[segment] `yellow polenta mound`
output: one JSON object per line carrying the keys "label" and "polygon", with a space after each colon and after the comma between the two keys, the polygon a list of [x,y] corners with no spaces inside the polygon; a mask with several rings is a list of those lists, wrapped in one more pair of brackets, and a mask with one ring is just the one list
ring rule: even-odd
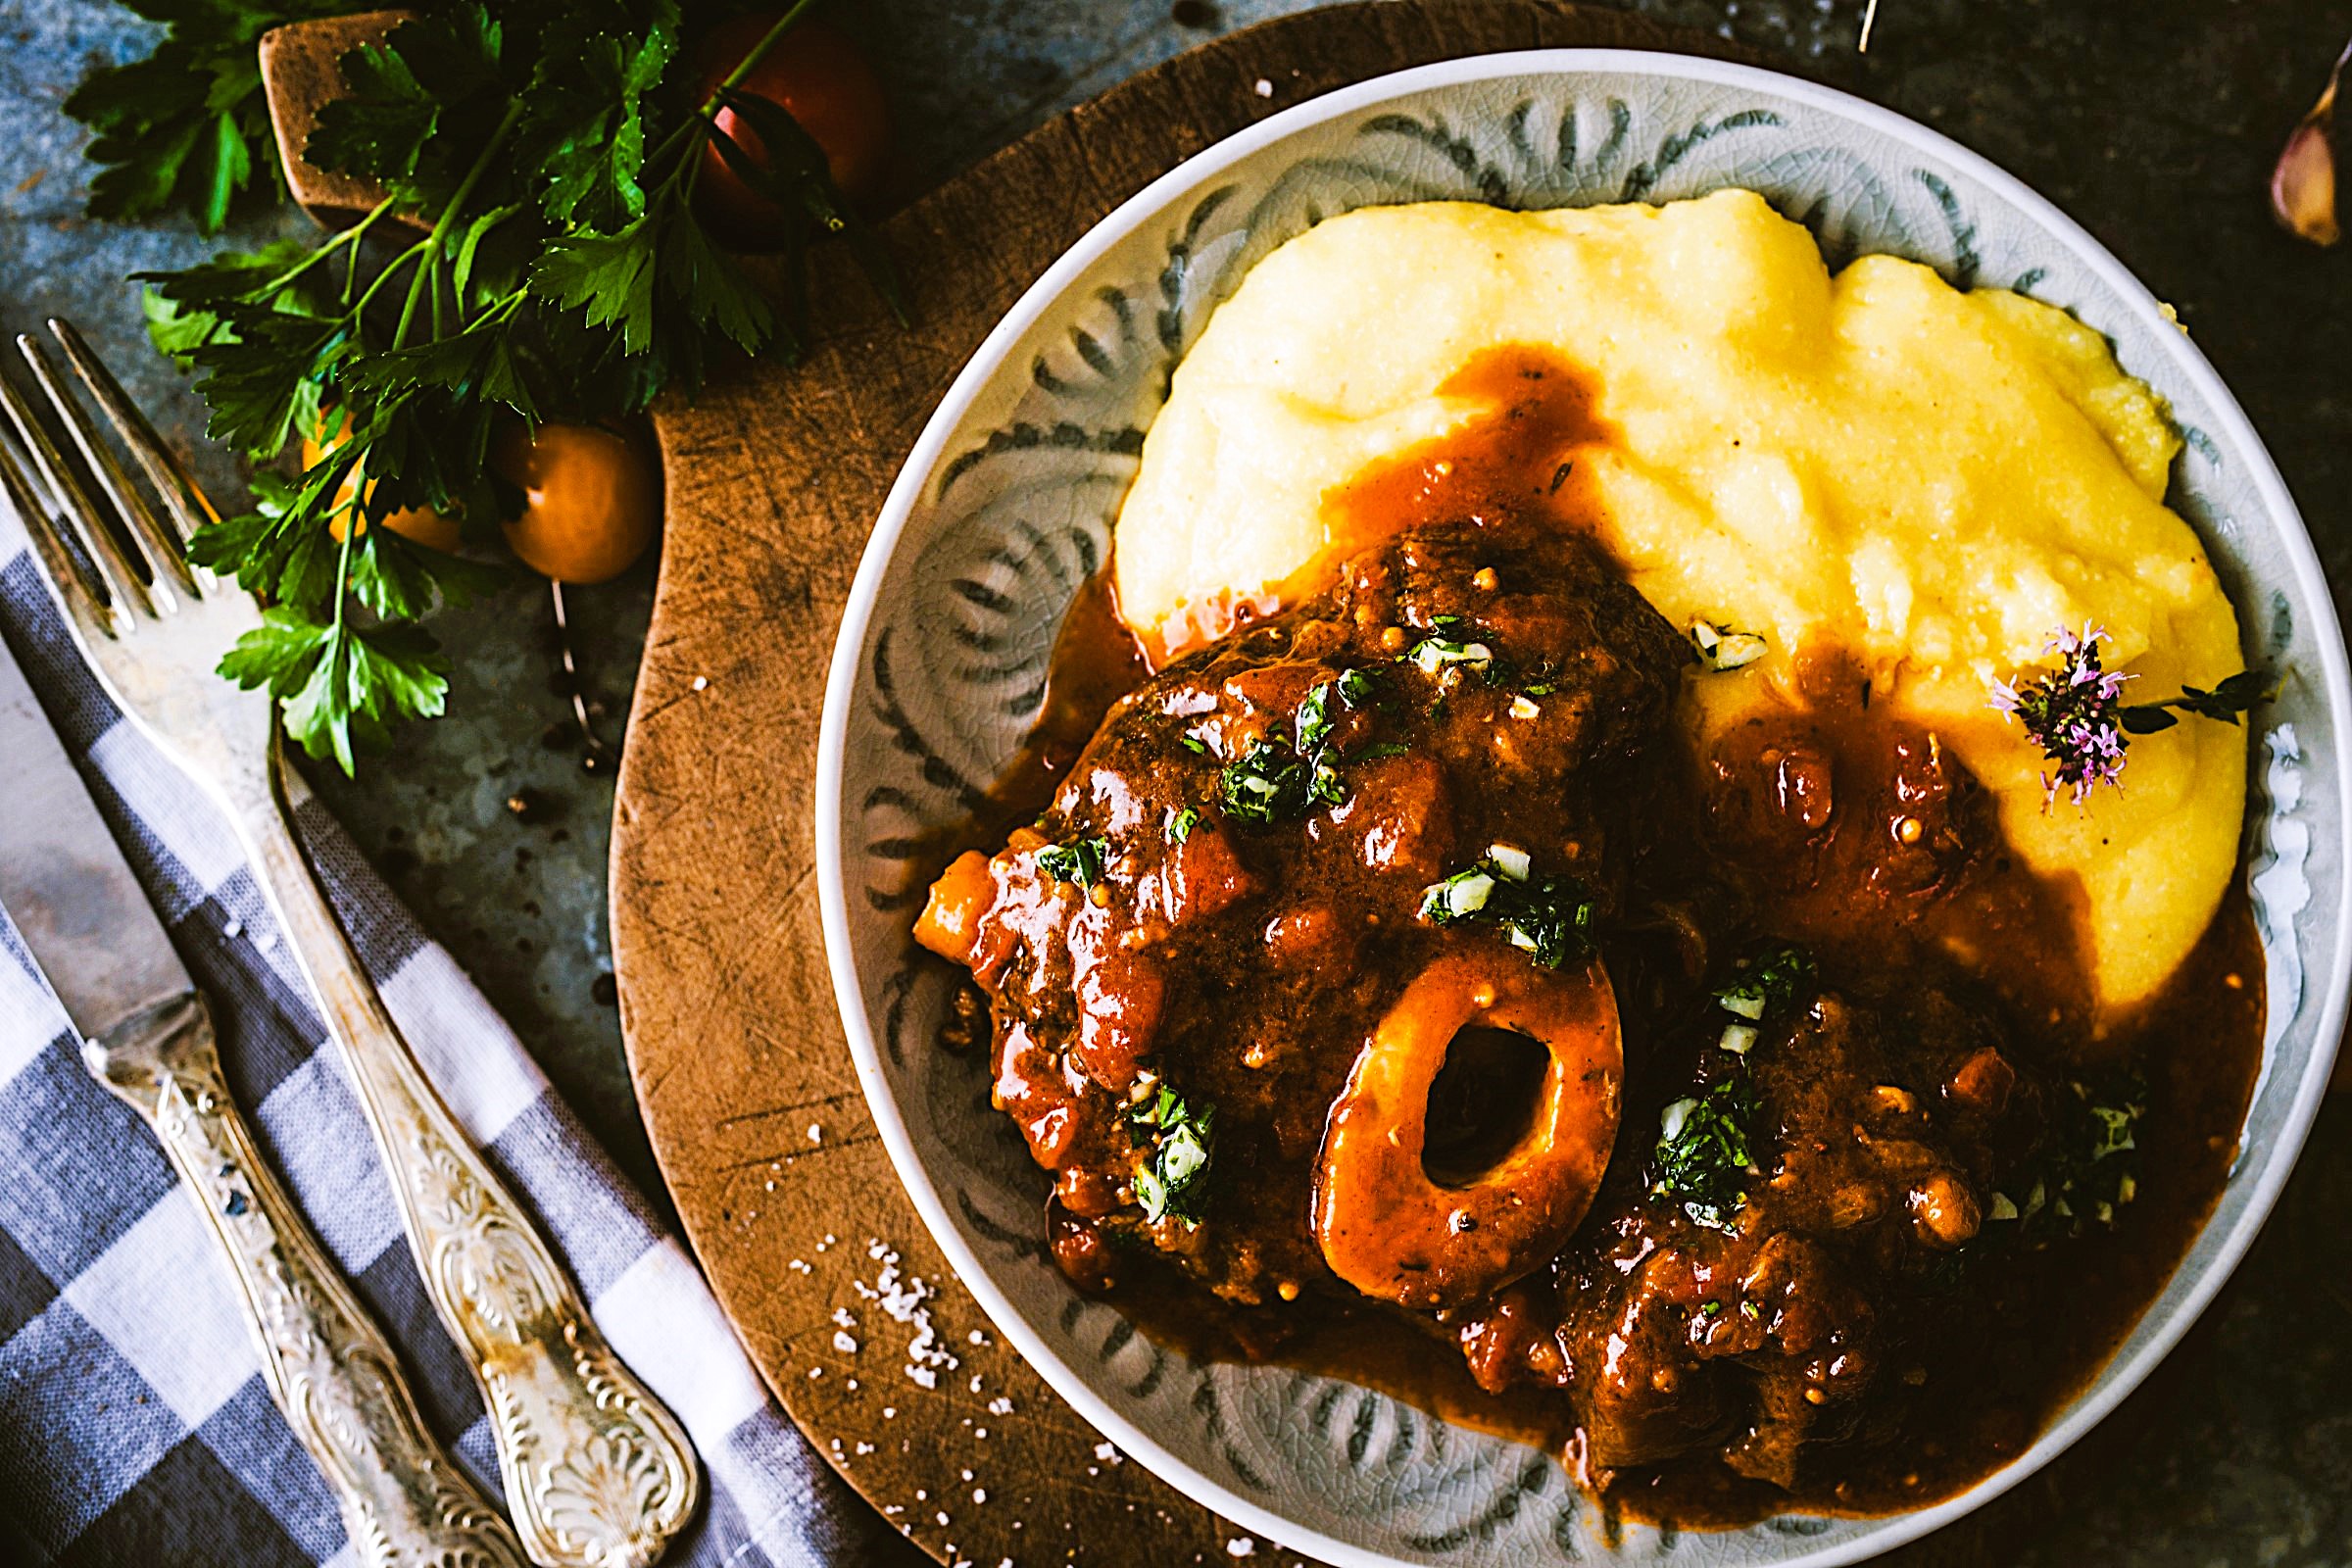
{"label": "yellow polenta mound", "polygon": [[1122,612],[1145,636],[1181,648],[1237,599],[1287,601],[1322,586],[1335,561],[1366,541],[1342,537],[1323,498],[1369,464],[1458,425],[1481,406],[1435,390],[1483,348],[1547,344],[1593,373],[1599,411],[1623,438],[1578,455],[1605,509],[1604,536],[1644,595],[1677,625],[1699,619],[1766,635],[1773,651],[1758,665],[1691,679],[1685,711],[1701,735],[1792,684],[1795,650],[1841,646],[1873,677],[1874,699],[1930,725],[1998,796],[2009,841],[2041,873],[2081,878],[2101,1003],[2121,1006],[2156,991],[2207,926],[2233,867],[2244,789],[2245,731],[2200,718],[2132,742],[2124,789],[2045,809],[2039,751],[1986,703],[1989,679],[2038,671],[2054,630],[2094,622],[2110,633],[2107,667],[2130,671],[2140,702],[2215,684],[2241,667],[2234,615],[2192,531],[2161,502],[2178,441],[2157,397],[2118,368],[2103,338],[2058,311],[2004,291],[1957,292],[1925,267],[1876,256],[1831,277],[1809,234],[1751,193],[1731,190],[1690,202],[1521,214],[1454,202],[1364,210],[1319,224],[1259,263],[1179,368],[1116,528],[1114,571]]}

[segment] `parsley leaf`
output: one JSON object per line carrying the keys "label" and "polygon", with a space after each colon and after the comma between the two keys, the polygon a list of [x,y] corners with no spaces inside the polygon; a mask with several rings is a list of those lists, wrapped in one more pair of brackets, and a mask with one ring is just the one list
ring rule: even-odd
{"label": "parsley leaf", "polygon": [[282,24],[346,11],[336,0],[124,0],[130,11],[169,29],[145,59],[90,71],[65,102],[64,111],[95,132],[84,155],[100,167],[88,193],[87,212],[101,219],[135,219],[177,209],[193,216],[203,233],[214,233],[250,199],[278,191],[280,180],[256,50],[261,34]]}
{"label": "parsley leaf", "polygon": [[626,356],[646,353],[653,336],[658,231],[651,217],[640,217],[612,235],[585,231],[554,240],[531,271],[531,289],[561,307],[581,310],[586,328],[620,327],[619,351]]}
{"label": "parsley leaf", "polygon": [[1406,648],[1398,657],[1398,662],[1411,663],[1427,675],[1436,676],[1448,667],[1459,666],[1482,672],[1487,671],[1495,659],[1489,644],[1469,638],[1471,627],[1466,617],[1450,614],[1440,614],[1432,617],[1431,632]]}
{"label": "parsley leaf", "polygon": [[646,152],[645,95],[659,84],[677,49],[674,30],[663,26],[634,37],[615,31],[586,31],[554,40],[536,68],[525,118],[516,135],[525,157],[535,158],[545,172],[539,206],[549,222],[609,231],[625,225],[644,213],[647,197],[642,182]]}
{"label": "parsley leaf", "polygon": [[388,625],[364,630],[342,621],[319,625],[293,610],[277,607],[266,612],[263,625],[242,637],[221,662],[220,672],[248,689],[265,686],[283,702],[288,734],[314,759],[332,758],[349,773],[359,751],[385,745],[392,719],[437,716],[443,710],[447,689],[446,666],[429,636],[414,625]]}
{"label": "parsley leaf", "polygon": [[1207,1102],[1192,1102],[1165,1085],[1126,1113],[1130,1131],[1151,1150],[1147,1162],[1136,1170],[1131,1181],[1136,1198],[1151,1222],[1171,1216],[1193,1226],[1202,1218],[1205,1181],[1213,1159],[1215,1106]]}
{"label": "parsley leaf", "polygon": [[1277,740],[1260,737],[1252,741],[1244,756],[1220,770],[1220,788],[1224,808],[1236,821],[1254,826],[1267,826],[1304,814],[1309,801],[1307,771],[1288,746]]}
{"label": "parsley leaf", "polygon": [[1106,837],[1078,837],[1065,844],[1045,846],[1036,852],[1036,862],[1040,870],[1061,882],[1073,883],[1089,890],[1105,880],[1109,846]]}
{"label": "parsley leaf", "polygon": [[1654,1155],[1651,1194],[1679,1200],[1686,1214],[1698,1224],[1729,1231],[1737,1228],[1733,1217],[1746,1200],[1746,1182],[1752,1170],[1751,1138],[1759,1108],[1754,1092],[1743,1077],[1722,1079],[1699,1096],[1679,1100],[1664,1107]]}
{"label": "parsley leaf", "polygon": [[1513,946],[1527,953],[1537,965],[1550,969],[1591,951],[1590,928],[1595,909],[1582,884],[1569,877],[1531,881],[1527,856],[1509,846],[1497,845],[1486,857],[1426,889],[1417,913],[1430,924],[1488,923],[1495,925]]}
{"label": "parsley leaf", "polygon": [[2129,1076],[2096,1092],[2082,1083],[2072,1083],[2073,1103],[2057,1106],[2052,1150],[2021,1200],[1996,1192],[1987,1207],[1987,1218],[1997,1221],[2014,1220],[2035,1233],[2079,1234],[2092,1226],[2112,1227],[2122,1208],[2136,1200],[2138,1183],[2136,1129],[2146,1105],[2145,1084]]}
{"label": "parsley leaf", "polygon": [[1788,1005],[1814,982],[1815,968],[1810,956],[1795,946],[1782,945],[1767,950],[1741,964],[1739,978],[1713,995],[1723,1009],[1751,1022],[1762,1019],[1770,1008]]}
{"label": "parsley leaf", "polygon": [[[1310,689],[1293,714],[1294,741],[1287,745],[1277,736],[1255,738],[1244,756],[1220,771],[1221,794],[1228,814],[1245,823],[1262,827],[1301,816],[1318,805],[1344,805],[1349,795],[1338,764],[1346,760],[1330,742],[1337,720],[1335,703],[1353,710],[1373,702],[1378,686],[1370,671],[1350,669]],[[1192,750],[1195,737],[1181,737]]]}
{"label": "parsley leaf", "polygon": [[1753,1048],[1759,1037],[1758,1023],[1773,1009],[1787,1007],[1814,983],[1815,967],[1809,956],[1795,946],[1784,945],[1769,949],[1741,964],[1741,976],[1713,994],[1720,1007],[1738,1020],[1725,1025],[1717,1044],[1724,1050],[1742,1056]]}

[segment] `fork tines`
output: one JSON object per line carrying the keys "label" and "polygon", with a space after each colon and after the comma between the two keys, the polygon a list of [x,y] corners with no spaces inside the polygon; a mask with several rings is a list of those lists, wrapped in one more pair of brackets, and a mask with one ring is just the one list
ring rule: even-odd
{"label": "fork tines", "polygon": [[[72,323],[53,318],[47,322],[97,415],[74,394],[42,344],[27,333],[16,336],[18,350],[72,451],[61,444],[29,396],[13,378],[0,374],[0,412],[15,442],[0,433],[0,485],[21,516],[48,576],[75,617],[114,637],[134,629],[137,610],[158,617],[174,612],[178,594],[202,600],[212,587],[210,574],[188,562],[188,537],[216,515],[186,468]],[[101,417],[149,482],[144,491],[101,427]]]}

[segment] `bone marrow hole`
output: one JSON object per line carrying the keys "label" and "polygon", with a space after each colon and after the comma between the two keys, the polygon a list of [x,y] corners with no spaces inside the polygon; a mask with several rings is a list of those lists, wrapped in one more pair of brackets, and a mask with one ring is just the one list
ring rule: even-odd
{"label": "bone marrow hole", "polygon": [[1526,1034],[1473,1022],[1457,1031],[1448,1044],[1445,1063],[1431,1085],[1422,1156],[1423,1172],[1439,1187],[1465,1188],[1475,1185],[1523,1146],[1534,1135],[1549,1055],[1544,1046]]}

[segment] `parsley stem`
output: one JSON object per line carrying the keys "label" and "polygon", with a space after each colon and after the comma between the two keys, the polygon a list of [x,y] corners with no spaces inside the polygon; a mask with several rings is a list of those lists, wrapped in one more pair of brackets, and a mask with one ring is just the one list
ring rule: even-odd
{"label": "parsley stem", "polygon": [[[707,138],[720,105],[720,93],[739,85],[797,22],[818,0],[796,0],[721,81],[695,113],[668,134],[646,161],[656,165],[677,150],[681,141],[690,138],[698,142]],[[696,168],[690,149],[686,160],[665,177],[665,182],[675,182],[685,171]]]}
{"label": "parsley stem", "polygon": [[[405,344],[420,296],[419,289],[437,277],[437,264],[455,220],[523,114],[524,103],[518,98],[510,104],[503,118],[451,197],[422,245],[424,252],[418,263],[392,341],[395,349]],[[438,316],[438,282],[434,282],[435,311]]]}
{"label": "parsley stem", "polygon": [[314,267],[332,256],[338,248],[348,247],[356,260],[359,242],[369,228],[393,204],[388,196],[350,227],[330,237],[297,264],[256,291],[256,297],[265,298],[276,295]]}
{"label": "parsley stem", "polygon": [[[798,0],[779,18],[718,85],[720,91],[739,85],[781,38],[817,0]],[[713,112],[718,105],[718,91],[714,91],[703,106],[706,114]]]}
{"label": "parsley stem", "polygon": [[331,633],[339,637],[344,628],[350,578],[350,564],[354,543],[367,523],[361,509],[356,503],[362,486],[355,485],[353,493],[355,503],[344,518],[344,525],[338,551],[335,603],[333,608]]}
{"label": "parsley stem", "polygon": [[379,290],[392,280],[407,263],[423,255],[427,247],[427,241],[419,238],[392,259],[363,292],[346,315],[354,328]]}

